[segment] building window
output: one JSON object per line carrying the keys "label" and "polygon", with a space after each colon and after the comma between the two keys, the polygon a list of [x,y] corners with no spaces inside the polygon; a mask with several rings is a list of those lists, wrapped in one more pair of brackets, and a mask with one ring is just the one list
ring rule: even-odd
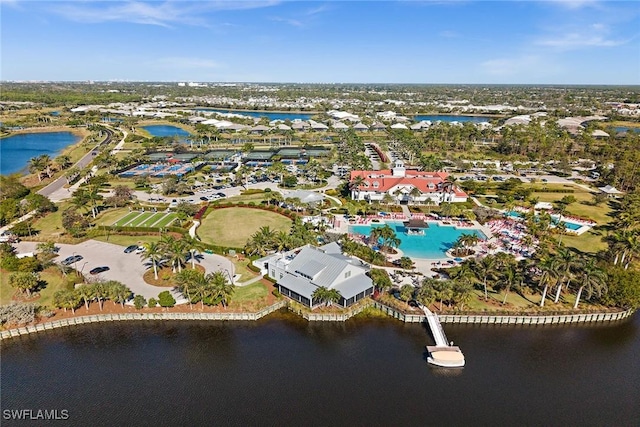
{"label": "building window", "polygon": [[344,277],[345,279],[350,277],[351,275],[351,271],[347,271],[346,273],[345,271]]}
{"label": "building window", "polygon": [[276,274],[275,275],[275,271],[273,268],[271,271],[271,277],[275,278]]}
{"label": "building window", "polygon": [[279,279],[282,279],[283,278],[283,274],[282,271],[279,275]]}
{"label": "building window", "polygon": [[376,188],[380,187],[379,186],[379,182],[378,181],[374,181],[373,183],[373,187]]}

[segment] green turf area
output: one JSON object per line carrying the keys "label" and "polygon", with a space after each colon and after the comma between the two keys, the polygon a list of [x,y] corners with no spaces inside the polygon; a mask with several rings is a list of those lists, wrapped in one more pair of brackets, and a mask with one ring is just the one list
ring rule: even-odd
{"label": "green turf area", "polygon": [[112,225],[119,226],[124,226],[139,215],[141,214],[138,212],[131,212],[114,222]]}
{"label": "green turf area", "polygon": [[141,222],[138,223],[137,226],[142,227],[150,227],[152,226],[166,215],[165,213],[156,213],[147,217]]}
{"label": "green turf area", "polygon": [[600,225],[606,224],[612,220],[610,215],[612,210],[606,202],[596,206],[590,204],[593,199],[593,194],[585,191],[577,191],[574,193],[551,193],[537,192],[532,194],[532,197],[537,198],[542,202],[550,202],[552,203],[561,200],[564,196],[571,195],[577,199],[578,201],[567,206],[567,213],[570,215],[574,215],[591,219],[595,221]]}
{"label": "green turf area", "polygon": [[177,215],[172,213],[166,215],[164,215],[166,216],[154,225],[156,227],[166,227],[170,225],[171,223],[177,219]]}
{"label": "green turf area", "polygon": [[231,299],[235,303],[239,303],[251,301],[258,300],[267,296],[268,295],[268,291],[265,285],[259,282],[257,282],[246,286],[236,287]]}
{"label": "green turf area", "polygon": [[[32,301],[37,304],[42,305],[52,306],[53,295],[56,291],[66,289],[66,279],[55,266],[40,272],[40,278],[48,283],[46,287],[40,290],[40,297]],[[12,287],[8,284],[10,273],[3,271],[0,274],[0,304],[6,304],[10,303],[14,294],[16,294],[16,289]]]}
{"label": "green turf area", "polygon": [[257,209],[243,208],[232,208],[218,209],[209,213],[196,232],[204,242],[222,246],[237,247],[243,247],[246,243],[249,237],[262,227],[267,225],[271,230],[280,231],[289,231],[291,224],[291,220],[286,217],[276,213]]}
{"label": "green turf area", "polygon": [[579,236],[571,235],[564,235],[561,240],[566,246],[575,248],[586,253],[594,253],[607,248],[607,244],[601,240],[605,232],[601,232],[594,230],[590,230]]}

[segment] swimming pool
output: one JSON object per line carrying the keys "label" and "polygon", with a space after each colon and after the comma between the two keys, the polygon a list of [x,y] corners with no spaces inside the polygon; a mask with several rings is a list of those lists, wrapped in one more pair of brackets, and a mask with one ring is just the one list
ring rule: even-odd
{"label": "swimming pool", "polygon": [[[442,226],[437,223],[429,222],[429,228],[425,230],[425,235],[407,235],[403,222],[386,222],[392,228],[401,242],[399,249],[407,256],[414,258],[420,258],[437,259],[446,258],[446,251],[451,248],[453,244],[461,234],[474,234],[483,239],[487,238],[480,230],[468,228],[458,228],[451,226]],[[349,233],[369,236],[372,227],[379,227],[384,225],[384,222],[379,224],[367,225],[349,225]]]}
{"label": "swimming pool", "polygon": [[[584,226],[578,223],[572,222],[563,217],[562,223],[563,222],[567,230],[575,231]],[[514,211],[508,211],[506,215],[513,218],[522,218],[524,214]],[[559,215],[551,215],[553,225],[557,225],[559,219]]]}

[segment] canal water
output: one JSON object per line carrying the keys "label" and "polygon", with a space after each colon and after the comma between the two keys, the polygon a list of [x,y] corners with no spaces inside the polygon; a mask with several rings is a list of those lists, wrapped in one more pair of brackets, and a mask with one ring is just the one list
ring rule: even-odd
{"label": "canal water", "polygon": [[417,115],[413,117],[416,122],[423,121],[430,121],[434,123],[438,121],[447,122],[458,122],[462,123],[465,122],[480,123],[489,122],[490,118],[486,117],[476,116],[447,115],[446,115]]}
{"label": "canal water", "polygon": [[148,132],[152,137],[171,137],[175,136],[180,137],[186,137],[190,135],[190,133],[179,127],[170,125],[149,125],[147,126],[142,126],[142,128]]}
{"label": "canal water", "polygon": [[308,120],[314,115],[309,113],[274,112],[258,111],[236,110],[232,110],[212,108],[204,108],[196,108],[195,111],[203,111],[223,113],[227,114],[230,113],[255,118],[261,118],[265,117],[269,120],[293,120],[297,119],[304,120]]}
{"label": "canal water", "polygon": [[0,174],[6,175],[18,172],[27,171],[28,163],[31,158],[41,155],[46,154],[50,156],[52,160],[65,148],[80,141],[80,137],[69,132],[49,132],[45,133],[29,133],[14,135],[0,139]]}
{"label": "canal water", "polygon": [[[63,425],[274,425],[337,426],[514,425],[637,426],[640,422],[640,317],[637,313],[631,320],[608,325],[539,327],[444,325],[448,338],[463,348],[468,365],[462,370],[431,369],[425,361],[424,346],[433,342],[424,325],[406,324],[388,318],[355,320],[337,324],[309,323],[289,313],[280,312],[256,322],[146,322],[86,325],[2,342],[2,409],[47,409],[68,410],[69,418]],[[4,418],[1,425],[13,425]]]}

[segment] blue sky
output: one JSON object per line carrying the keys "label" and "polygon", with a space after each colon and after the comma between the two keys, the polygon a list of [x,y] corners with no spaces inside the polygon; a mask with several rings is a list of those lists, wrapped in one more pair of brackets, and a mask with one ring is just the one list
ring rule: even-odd
{"label": "blue sky", "polygon": [[0,79],[5,80],[89,80],[301,82],[335,83],[350,82],[411,83],[599,84],[640,84],[640,1],[549,0],[545,1],[348,1],[105,1],[60,1],[0,0],[1,45]]}

